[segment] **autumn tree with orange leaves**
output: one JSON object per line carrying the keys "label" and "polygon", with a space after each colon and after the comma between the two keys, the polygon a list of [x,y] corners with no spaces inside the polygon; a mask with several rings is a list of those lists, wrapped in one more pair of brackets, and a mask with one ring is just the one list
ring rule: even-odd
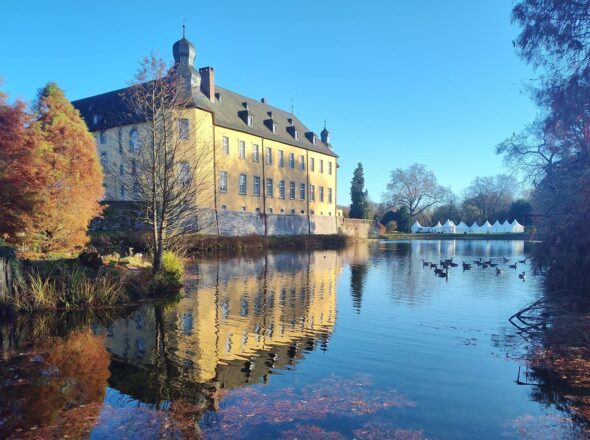
{"label": "autumn tree with orange leaves", "polygon": [[13,243],[21,243],[45,252],[54,251],[70,251],[82,248],[88,242],[87,231],[90,221],[103,212],[99,201],[103,195],[103,176],[98,158],[94,139],[78,112],[66,98],[62,90],[54,83],[49,83],[40,91],[34,104],[32,114],[26,112],[24,104],[20,102],[10,105],[4,95],[0,96],[0,204],[3,214],[0,223],[0,233]]}
{"label": "autumn tree with orange leaves", "polygon": [[39,191],[44,182],[43,163],[39,160],[38,139],[35,132],[29,128],[32,121],[31,115],[27,113],[25,104],[19,100],[10,105],[7,95],[0,92],[0,213],[0,236],[15,242],[19,232],[23,234],[31,230],[39,198]]}

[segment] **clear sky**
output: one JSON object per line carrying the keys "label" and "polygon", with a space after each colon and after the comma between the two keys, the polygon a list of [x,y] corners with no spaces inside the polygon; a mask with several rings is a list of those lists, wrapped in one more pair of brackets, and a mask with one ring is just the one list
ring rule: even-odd
{"label": "clear sky", "polygon": [[171,46],[180,36],[182,20],[186,18],[187,36],[196,46],[196,67],[214,66],[217,84],[253,98],[266,97],[271,104],[289,110],[293,99],[295,114],[311,129],[319,133],[327,119],[333,145],[340,158],[338,203],[348,204],[352,171],[359,161],[363,163],[370,199],[379,201],[392,169],[420,161],[435,172],[441,183],[460,193],[474,177],[504,172],[501,159],[494,154],[495,145],[534,119],[535,109],[524,90],[534,76],[532,69],[517,57],[511,44],[518,31],[510,22],[511,0],[476,1],[472,0],[398,0],[198,1],[194,0],[172,1],[4,1],[0,18],[0,76],[4,78],[3,90],[29,101],[47,81],[56,81],[72,100],[127,86],[136,70],[138,58],[156,48],[165,59],[172,59]]}

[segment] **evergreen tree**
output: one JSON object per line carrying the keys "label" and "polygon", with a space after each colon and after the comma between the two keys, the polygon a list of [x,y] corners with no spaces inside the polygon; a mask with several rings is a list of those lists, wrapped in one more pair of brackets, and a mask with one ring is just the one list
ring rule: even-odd
{"label": "evergreen tree", "polygon": [[350,218],[367,219],[369,214],[368,192],[364,187],[364,171],[361,163],[359,162],[357,167],[354,172],[350,190],[351,198],[351,203],[349,215]]}
{"label": "evergreen tree", "polygon": [[35,114],[35,121],[31,128],[41,138],[36,151],[47,166],[46,183],[40,191],[40,202],[30,238],[43,251],[58,251],[79,249],[88,242],[87,231],[90,221],[103,212],[99,201],[103,196],[103,175],[98,157],[94,138],[89,132],[79,113],[66,98],[62,90],[54,83],[48,83],[39,93],[34,106]]}

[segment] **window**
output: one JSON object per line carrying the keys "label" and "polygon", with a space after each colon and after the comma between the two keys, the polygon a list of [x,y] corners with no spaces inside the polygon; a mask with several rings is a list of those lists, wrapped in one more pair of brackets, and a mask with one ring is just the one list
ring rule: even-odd
{"label": "window", "polygon": [[291,209],[290,212],[290,214],[295,214],[295,209]]}
{"label": "window", "polygon": [[294,136],[295,140],[299,140],[299,131],[296,130],[294,133]]}
{"label": "window", "polygon": [[332,188],[328,188],[328,203],[331,204],[332,202]]}
{"label": "window", "polygon": [[328,162],[328,174],[331,175],[332,175],[332,162]]}
{"label": "window", "polygon": [[290,168],[294,169],[295,168],[295,164],[294,155],[295,154],[291,153],[289,155],[289,164]]}
{"label": "window", "polygon": [[107,142],[107,135],[105,131],[103,130],[101,131],[100,132],[100,143],[102,144],[106,144]]}
{"label": "window", "polygon": [[285,181],[281,180],[279,183],[279,198],[281,199],[285,199]]}
{"label": "window", "polygon": [[252,127],[253,125],[253,117],[250,115],[248,115],[247,118],[247,122],[248,126]]}
{"label": "window", "polygon": [[227,172],[225,171],[221,171],[220,173],[220,177],[219,188],[220,192],[227,192]]}
{"label": "window", "polygon": [[131,152],[138,152],[139,148],[139,137],[138,132],[136,128],[132,128],[130,131],[129,136],[129,148]]}
{"label": "window", "polygon": [[320,160],[320,173],[323,173],[324,171],[324,161],[322,160]]}
{"label": "window", "polygon": [[247,208],[247,207],[243,205],[242,207],[241,205],[241,210],[242,212],[246,212]]}
{"label": "window", "polygon": [[259,162],[259,145],[257,144],[252,144],[252,148],[253,160],[255,162]]}
{"label": "window", "polygon": [[178,163],[179,171],[179,180],[181,184],[183,187],[187,187],[190,183],[191,179],[190,168],[189,162],[183,161]]}
{"label": "window", "polygon": [[319,200],[320,202],[324,202],[324,189],[321,185],[319,188]]}
{"label": "window", "polygon": [[312,156],[312,158],[310,158],[310,169],[313,173],[315,170],[315,160]]}
{"label": "window", "polygon": [[259,213],[260,212],[260,208],[258,206],[255,210],[255,212]]}
{"label": "window", "polygon": [[182,118],[178,120],[178,134],[180,139],[187,140],[189,137],[189,120],[185,118]]}
{"label": "window", "polygon": [[305,200],[305,185],[306,184],[302,183],[300,185],[300,200]]}
{"label": "window", "polygon": [[104,152],[104,151],[100,153],[100,162],[102,167],[105,168],[107,167],[108,163],[107,152]]}
{"label": "window", "polygon": [[295,182],[291,181],[290,184],[289,188],[290,194],[290,199],[293,200],[295,199]]}
{"label": "window", "polygon": [[222,140],[223,150],[223,151],[225,155],[229,155],[229,139],[227,136],[223,136]]}
{"label": "window", "polygon": [[300,170],[305,170],[305,166],[304,157],[305,156],[301,155],[300,154],[299,159]]}
{"label": "window", "polygon": [[247,178],[245,174],[240,174],[239,177],[239,191],[240,195],[246,195],[247,187]]}
{"label": "window", "polygon": [[267,165],[271,165],[272,163],[272,149],[269,147],[267,147],[266,150],[266,163]]}
{"label": "window", "polygon": [[279,167],[284,167],[284,152],[283,150],[279,150],[279,161],[278,163]]}
{"label": "window", "polygon": [[[267,178],[266,186],[267,190],[266,192],[266,196],[272,198],[273,196],[273,179],[271,178]],[[272,211],[273,210],[269,211],[272,212]]]}
{"label": "window", "polygon": [[121,199],[125,198],[125,187],[122,185],[121,184],[120,191],[120,197]]}
{"label": "window", "polygon": [[260,195],[260,177],[258,176],[254,176],[253,179],[253,195],[257,197],[261,196]]}
{"label": "window", "polygon": [[311,201],[315,201],[315,185],[310,185],[310,199]]}
{"label": "window", "polygon": [[277,125],[276,123],[272,123],[272,132],[275,133],[277,132]]}
{"label": "window", "polygon": [[306,212],[303,210],[301,210],[300,213],[303,214]]}
{"label": "window", "polygon": [[317,138],[314,134],[312,138],[312,143],[315,145],[317,142]]}
{"label": "window", "polygon": [[273,209],[271,208],[267,208],[267,212],[269,213],[273,213]]}
{"label": "window", "polygon": [[246,158],[245,157],[245,142],[241,140],[238,141],[239,149],[239,157],[242,159]]}
{"label": "window", "polygon": [[137,165],[135,160],[132,160],[131,165],[131,172],[133,176],[137,175]]}
{"label": "window", "polygon": [[139,198],[141,189],[139,183],[137,183],[137,182],[133,184],[133,192],[134,196],[136,199]]}
{"label": "window", "polygon": [[119,174],[120,176],[124,175],[124,165],[122,164],[120,164],[119,169]]}
{"label": "window", "polygon": [[226,210],[227,208],[227,206],[226,205],[222,205],[221,208],[222,210]]}

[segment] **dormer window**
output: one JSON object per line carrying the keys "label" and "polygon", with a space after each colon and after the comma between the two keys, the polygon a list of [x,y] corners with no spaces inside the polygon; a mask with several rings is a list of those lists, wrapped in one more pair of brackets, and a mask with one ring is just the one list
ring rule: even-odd
{"label": "dormer window", "polygon": [[299,140],[299,131],[297,130],[295,130],[294,135],[295,140]]}
{"label": "dormer window", "polygon": [[312,138],[312,143],[315,145],[317,142],[317,137],[314,135]]}
{"label": "dormer window", "polygon": [[277,132],[277,124],[273,122],[272,125],[272,132],[276,134]]}
{"label": "dormer window", "polygon": [[93,124],[97,124],[98,122],[98,116],[97,114],[93,114],[92,117],[92,122]]}
{"label": "dormer window", "polygon": [[253,116],[249,115],[247,115],[247,122],[248,126],[252,127],[253,125]]}

